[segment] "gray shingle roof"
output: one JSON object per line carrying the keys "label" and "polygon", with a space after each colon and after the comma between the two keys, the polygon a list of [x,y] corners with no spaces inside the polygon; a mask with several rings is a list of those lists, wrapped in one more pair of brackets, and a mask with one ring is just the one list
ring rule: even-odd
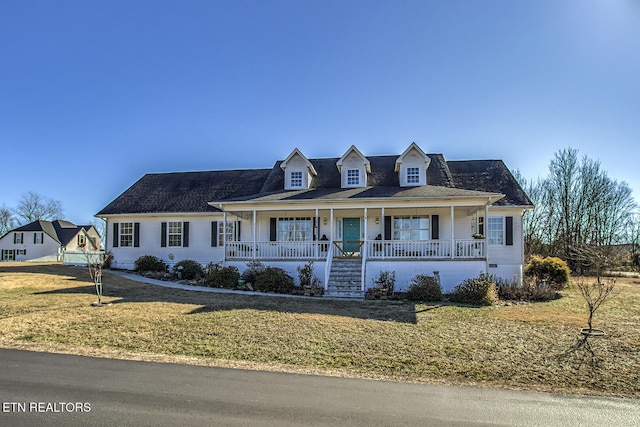
{"label": "gray shingle roof", "polygon": [[398,156],[368,156],[371,166],[366,188],[341,189],[341,177],[336,165],[338,158],[309,159],[317,172],[309,190],[284,191],[284,172],[280,167],[281,161],[277,161],[271,169],[259,169],[147,174],[100,211],[97,215],[152,213],[188,213],[215,212],[220,210],[211,206],[207,202],[313,200],[337,200],[396,197],[401,198],[429,198],[485,196],[489,193],[500,193],[506,196],[495,204],[503,206],[530,206],[531,202],[501,160],[446,161],[441,154],[428,154],[431,161],[427,170],[428,185],[419,187],[400,187],[398,175],[395,171],[395,162]]}
{"label": "gray shingle roof", "polygon": [[78,226],[68,221],[64,220],[47,221],[45,220],[37,220],[17,228],[11,231],[18,232],[36,232],[40,231],[45,233],[62,245],[68,244],[82,229],[88,230],[93,226],[89,225],[82,225]]}

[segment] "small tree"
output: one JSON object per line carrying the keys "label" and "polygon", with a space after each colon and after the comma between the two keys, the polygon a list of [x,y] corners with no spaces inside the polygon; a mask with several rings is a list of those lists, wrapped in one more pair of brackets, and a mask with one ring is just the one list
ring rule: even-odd
{"label": "small tree", "polygon": [[588,328],[583,328],[582,333],[585,335],[601,335],[605,333],[601,330],[593,328],[593,318],[595,313],[605,301],[609,299],[615,287],[615,279],[609,279],[604,281],[598,276],[596,281],[591,283],[581,276],[576,282],[576,287],[585,301],[589,312],[587,323],[588,323]]}
{"label": "small tree", "polygon": [[85,251],[85,253],[89,275],[94,283],[98,300],[91,304],[95,306],[103,306],[102,300],[103,290],[102,276],[104,266],[108,261],[110,255],[103,252],[93,252]]}

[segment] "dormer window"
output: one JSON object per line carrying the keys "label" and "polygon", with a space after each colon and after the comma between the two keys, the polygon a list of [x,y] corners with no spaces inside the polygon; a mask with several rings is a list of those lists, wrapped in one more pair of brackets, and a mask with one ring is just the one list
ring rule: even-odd
{"label": "dormer window", "polygon": [[348,169],[347,172],[347,185],[350,186],[356,186],[360,185],[360,180],[359,169]]}
{"label": "dormer window", "polygon": [[336,163],[336,165],[341,174],[341,188],[365,187],[367,184],[367,174],[371,172],[370,162],[353,144],[347,151]]}
{"label": "dormer window", "polygon": [[419,184],[420,182],[420,171],[419,167],[408,167],[407,170],[407,184]]}
{"label": "dormer window", "polygon": [[293,188],[302,188],[303,184],[303,175],[302,171],[292,171],[290,176],[291,178],[290,187]]}
{"label": "dormer window", "polygon": [[312,163],[302,154],[298,148],[295,148],[289,156],[282,162],[280,166],[284,173],[284,190],[297,190],[310,188],[312,180],[317,174],[317,173]]}
{"label": "dormer window", "polygon": [[414,141],[396,160],[395,169],[399,176],[400,186],[405,187],[428,185],[426,172],[430,162],[429,158]]}

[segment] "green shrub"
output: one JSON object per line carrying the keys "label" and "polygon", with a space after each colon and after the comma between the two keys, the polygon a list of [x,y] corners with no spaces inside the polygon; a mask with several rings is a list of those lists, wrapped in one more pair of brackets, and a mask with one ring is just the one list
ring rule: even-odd
{"label": "green shrub", "polygon": [[257,276],[257,280],[253,286],[255,290],[264,292],[287,293],[292,293],[295,287],[294,280],[285,270],[275,267],[267,267]]}
{"label": "green shrub", "polygon": [[407,291],[407,299],[414,301],[442,301],[442,288],[436,277],[423,274],[419,274],[412,278],[412,281]]}
{"label": "green shrub", "polygon": [[238,269],[234,266],[228,266],[224,267],[211,263],[206,266],[205,280],[204,281],[206,286],[211,287],[232,289],[238,287],[238,281],[241,277]]}
{"label": "green shrub", "polygon": [[183,260],[173,265],[172,271],[175,273],[179,271],[179,267],[182,267],[182,279],[190,280],[199,279],[204,277],[204,270],[199,262],[191,260]]}
{"label": "green shrub", "polygon": [[154,256],[150,255],[145,255],[140,257],[135,260],[134,265],[135,271],[140,272],[163,272],[167,271],[168,266],[164,262],[158,258]]}
{"label": "green shrub", "polygon": [[314,262],[310,261],[302,266],[298,266],[297,269],[300,287],[319,287],[320,280],[313,274],[313,268]]}
{"label": "green shrub", "polygon": [[487,305],[492,305],[498,301],[497,291],[493,276],[481,273],[477,278],[466,279],[463,282],[456,286],[450,296],[450,300],[454,302]]}
{"label": "green shrub", "polygon": [[501,300],[518,301],[528,301],[532,302],[541,301],[548,301],[556,299],[560,296],[556,290],[550,286],[545,286],[541,283],[530,279],[526,280],[521,284],[517,282],[510,282],[498,279],[496,282],[498,296]]}
{"label": "green shrub", "polygon": [[525,268],[524,272],[525,276],[531,278],[538,283],[546,282],[546,284],[557,290],[563,289],[568,283],[570,276],[570,270],[566,262],[556,257],[550,257],[542,258],[538,256],[533,256]]}
{"label": "green shrub", "polygon": [[255,284],[257,280],[258,275],[264,271],[265,267],[263,263],[259,261],[255,260],[256,261],[251,261],[247,263],[247,267],[242,274],[242,279],[247,283]]}

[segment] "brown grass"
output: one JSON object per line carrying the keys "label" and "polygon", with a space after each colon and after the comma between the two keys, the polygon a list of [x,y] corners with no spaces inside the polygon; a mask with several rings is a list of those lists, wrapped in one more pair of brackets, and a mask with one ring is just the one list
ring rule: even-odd
{"label": "brown grass", "polygon": [[104,280],[104,300],[113,303],[107,307],[91,307],[96,298],[86,270],[52,264],[36,265],[26,264],[0,264],[0,346],[111,357],[174,362],[422,382],[437,382],[638,397],[640,364],[640,286],[631,279],[618,279],[618,294],[596,313],[594,326],[607,330],[607,337],[590,339],[595,358],[581,348],[570,351],[577,342],[579,328],[585,326],[587,313],[580,296],[571,290],[564,293],[562,299],[545,303],[480,308],[447,304],[429,305],[387,301],[338,301],[238,295],[183,291],[139,283],[106,273]]}

